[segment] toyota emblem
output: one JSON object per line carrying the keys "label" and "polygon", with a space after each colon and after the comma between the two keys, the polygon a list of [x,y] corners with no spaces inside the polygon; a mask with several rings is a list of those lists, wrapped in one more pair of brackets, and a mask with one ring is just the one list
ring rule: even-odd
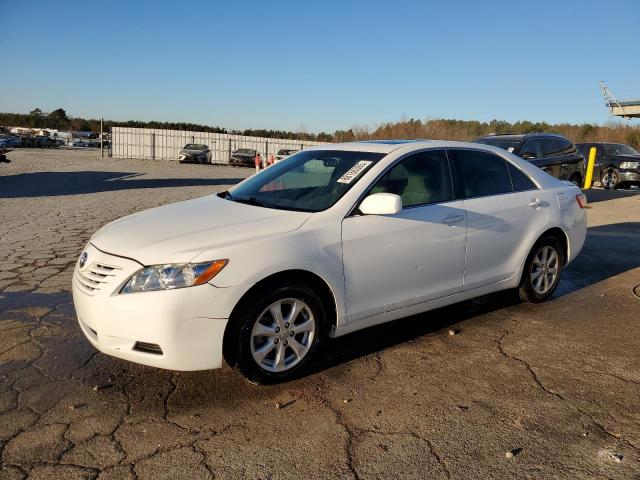
{"label": "toyota emblem", "polygon": [[79,267],[82,268],[85,266],[88,256],[87,252],[86,251],[82,253],[79,259]]}

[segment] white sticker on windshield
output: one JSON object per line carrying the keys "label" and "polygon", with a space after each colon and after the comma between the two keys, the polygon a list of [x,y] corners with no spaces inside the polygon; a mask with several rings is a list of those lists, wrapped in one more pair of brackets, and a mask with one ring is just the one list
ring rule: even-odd
{"label": "white sticker on windshield", "polygon": [[514,147],[510,147],[506,150],[511,153],[512,152],[514,151]]}
{"label": "white sticker on windshield", "polygon": [[352,182],[358,175],[372,163],[371,161],[359,161],[351,168],[345,173],[336,181],[339,183],[343,183],[348,184]]}

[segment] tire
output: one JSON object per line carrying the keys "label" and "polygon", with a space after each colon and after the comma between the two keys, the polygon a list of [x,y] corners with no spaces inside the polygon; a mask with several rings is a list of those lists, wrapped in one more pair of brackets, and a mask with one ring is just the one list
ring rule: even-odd
{"label": "tire", "polygon": [[570,177],[569,181],[570,181],[579,188],[582,189],[583,187],[583,180],[581,175],[577,173],[575,173]]}
{"label": "tire", "polygon": [[[231,336],[225,335],[225,341],[236,342],[235,348],[225,348],[225,352],[234,351],[233,358],[224,358],[249,381],[256,384],[270,384],[283,382],[296,378],[314,356],[324,335],[324,328],[326,321],[325,308],[320,298],[311,287],[304,284],[296,284],[292,283],[272,288],[268,286],[260,288],[244,299],[231,318],[232,326]],[[289,318],[293,303],[298,304],[298,312],[293,318]],[[271,312],[279,309],[282,315],[282,319],[279,323]]]}
{"label": "tire", "polygon": [[601,176],[601,183],[603,188],[608,189],[615,189],[619,188],[620,182],[619,184],[620,179],[619,172],[615,169],[611,168],[604,171]]}
{"label": "tire", "polygon": [[520,284],[518,288],[518,293],[521,300],[525,302],[539,303],[548,299],[554,292],[559,282],[565,259],[561,242],[556,237],[550,236],[546,236],[537,241],[528,256],[525,263]]}

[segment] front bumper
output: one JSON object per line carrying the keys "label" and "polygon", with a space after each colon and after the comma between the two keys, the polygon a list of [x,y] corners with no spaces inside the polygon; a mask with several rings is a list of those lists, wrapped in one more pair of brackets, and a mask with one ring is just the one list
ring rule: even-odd
{"label": "front bumper", "polygon": [[621,181],[626,182],[640,182],[640,172],[636,170],[622,170],[620,171],[619,172]]}
{"label": "front bumper", "polygon": [[[126,280],[143,266],[132,260],[104,253],[90,244],[86,249],[88,256],[87,264],[82,268],[77,264],[74,272],[72,286],[73,298],[79,324],[87,339],[101,352],[123,359],[155,367],[176,370],[201,370],[221,367],[223,336],[231,311],[250,286],[221,288],[208,284],[180,289],[156,291],[119,295],[119,291]],[[138,348],[140,344],[152,344],[158,346],[162,353],[156,353],[151,350],[142,351]]]}

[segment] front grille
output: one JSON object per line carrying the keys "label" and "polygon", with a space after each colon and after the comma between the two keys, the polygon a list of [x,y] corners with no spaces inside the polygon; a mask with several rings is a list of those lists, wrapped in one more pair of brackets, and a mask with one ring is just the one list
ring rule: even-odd
{"label": "front grille", "polygon": [[159,355],[163,354],[161,347],[159,345],[151,343],[137,341],[134,345],[133,350],[141,352],[154,354]]}
{"label": "front grille", "polygon": [[108,265],[100,263],[93,263],[86,269],[84,271],[78,270],[76,278],[80,287],[87,293],[92,294],[106,286],[121,268],[117,266]]}

